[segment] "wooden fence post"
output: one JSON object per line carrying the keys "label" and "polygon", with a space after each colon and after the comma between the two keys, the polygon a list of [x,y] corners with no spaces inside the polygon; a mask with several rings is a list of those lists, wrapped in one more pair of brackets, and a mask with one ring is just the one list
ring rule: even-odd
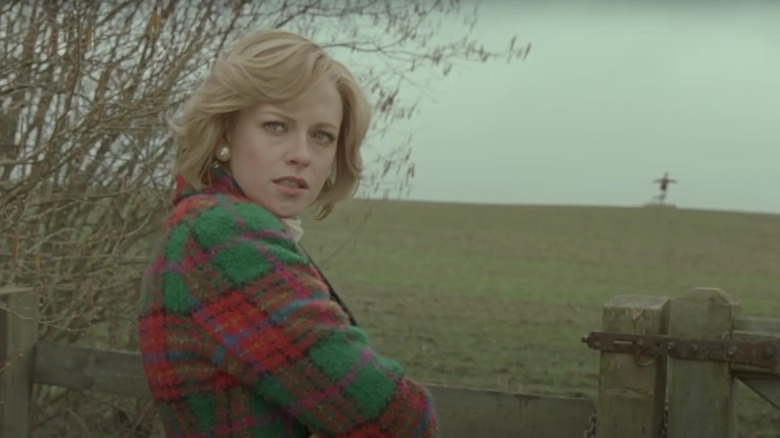
{"label": "wooden fence post", "polygon": [[[670,357],[669,368],[670,377],[669,392],[669,438],[737,438],[736,386],[730,370],[730,364],[726,362],[675,359]],[[669,329],[671,336],[693,339],[703,339],[726,340],[731,339],[732,324],[740,309],[739,303],[722,290],[706,288],[697,288],[671,301]]]}
{"label": "wooden fence post", "polygon": [[[600,379],[597,399],[596,434],[597,438],[656,438],[662,425],[665,400],[666,376],[666,357],[655,358],[621,353],[602,352],[600,356]],[[611,298],[603,308],[602,331],[630,334],[666,334],[669,303],[669,298],[650,296],[621,295]]]}
{"label": "wooden fence post", "polygon": [[38,332],[38,303],[37,296],[32,289],[7,286],[0,289],[0,351],[0,421],[0,438],[25,438],[29,436],[30,422],[29,411],[35,361],[34,355]]}
{"label": "wooden fence post", "polygon": [[[774,369],[757,369],[739,364],[731,364],[732,375],[738,379],[762,398],[780,410],[780,347],[779,349],[765,351],[765,357],[772,357],[778,360]],[[734,320],[732,328],[732,340],[759,340],[776,339],[780,346],[780,318],[758,317],[741,317]]]}

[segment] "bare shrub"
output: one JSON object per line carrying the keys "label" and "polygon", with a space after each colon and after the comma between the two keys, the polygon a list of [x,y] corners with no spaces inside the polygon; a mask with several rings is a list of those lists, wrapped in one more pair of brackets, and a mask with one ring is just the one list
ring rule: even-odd
{"label": "bare shrub", "polygon": [[[415,105],[400,100],[399,91],[416,85],[413,73],[423,70],[434,76],[446,75],[457,61],[484,62],[500,57],[516,58],[526,53],[527,47],[490,52],[466,38],[440,44],[434,40],[442,20],[464,20],[463,36],[468,34],[476,12],[463,12],[460,1],[395,0],[309,1],[176,0],[134,1],[11,1],[0,4],[0,262],[0,285],[31,287],[40,293],[41,339],[106,348],[136,350],[135,318],[142,271],[150,244],[168,207],[172,181],[170,175],[171,144],[163,122],[167,111],[178,108],[195,82],[207,71],[217,51],[244,29],[263,27],[285,27],[313,38],[351,66],[375,103],[376,118],[371,135],[378,136],[396,119],[413,117]],[[155,414],[149,403],[38,385],[35,389],[34,436],[151,436]],[[364,193],[372,194],[402,190],[414,173],[408,149],[400,146],[380,154],[370,166]]]}

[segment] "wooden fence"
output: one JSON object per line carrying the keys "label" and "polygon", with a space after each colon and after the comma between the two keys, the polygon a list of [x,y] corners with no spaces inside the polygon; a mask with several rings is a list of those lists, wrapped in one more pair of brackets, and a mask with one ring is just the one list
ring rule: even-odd
{"label": "wooden fence", "polygon": [[[37,297],[29,292],[7,288],[5,293],[7,312],[0,309],[0,356],[7,365],[0,373],[0,438],[28,438],[30,423],[30,397],[33,383],[147,399],[151,398],[145,379],[140,356],[137,352],[114,351],[55,344],[37,340]],[[522,394],[434,385],[428,385],[436,400],[443,437],[460,438],[488,437],[505,438],[521,436],[530,438],[567,437],[580,438],[594,410],[593,401],[585,399]]]}
{"label": "wooden fence", "polygon": [[673,299],[664,297],[623,295],[614,297],[604,305],[601,330],[582,338],[590,347],[601,351],[598,394],[596,402],[596,438],[608,437],[734,438],[738,436],[735,383],[738,378],[776,408],[780,408],[780,319],[748,317],[740,317],[740,304],[726,293],[717,289],[699,288]]}
{"label": "wooden fence", "polygon": [[[780,319],[738,317],[739,305],[721,290],[697,289],[678,298],[627,295],[614,297],[604,307],[602,329],[582,338],[590,347],[600,351],[600,377],[597,400],[534,395],[429,385],[436,401],[444,438],[477,437],[580,438],[584,436],[606,437],[657,437],[664,427],[669,438],[737,438],[734,379],[739,379],[780,409]],[[134,352],[111,351],[49,343],[37,340],[37,297],[28,291],[6,288],[0,295],[5,311],[0,308],[0,357],[4,358],[0,377],[0,436],[6,438],[26,438],[29,434],[32,384],[44,384],[146,399],[150,398],[139,354]],[[668,422],[664,422],[666,407],[668,401]],[[590,420],[591,430],[585,433]]]}

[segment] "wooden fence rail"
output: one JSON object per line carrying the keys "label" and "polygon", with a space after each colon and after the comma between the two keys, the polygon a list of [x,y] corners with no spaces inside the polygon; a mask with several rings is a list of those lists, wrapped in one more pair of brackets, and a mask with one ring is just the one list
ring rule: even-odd
{"label": "wooden fence rail", "polygon": [[[0,375],[0,438],[27,438],[29,434],[30,395],[33,384],[43,384],[144,399],[151,398],[145,378],[140,355],[136,352],[112,351],[37,341],[37,301],[31,293],[6,293],[8,312],[0,312],[0,353],[8,365]],[[581,438],[594,409],[594,401],[586,399],[535,395],[433,385],[428,385],[436,400],[437,412],[440,418],[442,437],[461,438],[485,437],[506,438],[519,436],[533,438]]]}
{"label": "wooden fence rail", "polygon": [[[780,319],[739,316],[739,304],[725,292],[715,289],[697,289],[673,299],[653,296],[619,295],[604,305],[601,330],[582,338],[589,347],[600,351],[598,395],[596,400],[535,395],[429,385],[436,401],[441,424],[441,436],[447,438],[475,437],[582,438],[592,417],[596,425],[585,436],[603,438],[655,438],[665,432],[668,438],[737,438],[737,429],[734,382],[738,379],[780,409]],[[30,398],[33,383],[146,399],[150,398],[139,354],[135,352],[114,351],[57,344],[37,340],[37,296],[27,290],[6,288],[0,290],[0,368],[0,438],[27,438],[30,426]]]}

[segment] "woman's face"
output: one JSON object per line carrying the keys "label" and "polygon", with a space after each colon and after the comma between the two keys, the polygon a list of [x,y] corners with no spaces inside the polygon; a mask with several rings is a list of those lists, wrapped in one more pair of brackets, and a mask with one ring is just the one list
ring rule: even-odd
{"label": "woman's face", "polygon": [[261,104],[240,112],[232,128],[226,135],[231,154],[229,169],[241,188],[248,197],[280,218],[296,217],[314,202],[332,172],[343,114],[342,100],[334,84],[324,80],[320,85],[314,87],[297,101],[279,105]]}

